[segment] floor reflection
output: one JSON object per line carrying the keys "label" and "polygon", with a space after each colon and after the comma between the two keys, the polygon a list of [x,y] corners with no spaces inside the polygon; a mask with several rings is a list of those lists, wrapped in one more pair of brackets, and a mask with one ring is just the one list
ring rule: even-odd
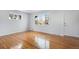
{"label": "floor reflection", "polygon": [[35,38],[35,42],[38,44],[39,48],[44,49],[49,48],[49,41],[45,39],[45,38],[40,36],[36,36]]}
{"label": "floor reflection", "polygon": [[19,43],[11,47],[11,49],[21,49],[23,45],[23,42],[19,42]]}

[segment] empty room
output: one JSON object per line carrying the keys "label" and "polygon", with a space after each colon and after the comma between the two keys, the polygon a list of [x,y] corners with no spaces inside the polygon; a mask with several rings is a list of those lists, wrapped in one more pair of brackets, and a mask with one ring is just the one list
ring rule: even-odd
{"label": "empty room", "polygon": [[0,49],[79,49],[79,10],[0,10]]}

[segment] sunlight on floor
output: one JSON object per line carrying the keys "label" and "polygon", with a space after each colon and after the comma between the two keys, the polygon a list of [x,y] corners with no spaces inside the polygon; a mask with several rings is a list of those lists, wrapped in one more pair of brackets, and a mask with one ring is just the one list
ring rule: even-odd
{"label": "sunlight on floor", "polygon": [[35,39],[36,43],[38,44],[39,48],[43,48],[41,49],[46,48],[44,49],[49,48],[49,41],[47,41],[44,37],[36,36]]}

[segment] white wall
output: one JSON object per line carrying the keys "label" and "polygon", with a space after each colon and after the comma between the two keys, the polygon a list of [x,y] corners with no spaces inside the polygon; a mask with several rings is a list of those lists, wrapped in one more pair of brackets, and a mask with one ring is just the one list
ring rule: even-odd
{"label": "white wall", "polygon": [[[30,30],[33,29],[35,31],[43,32],[52,34],[61,35],[66,35],[79,37],[79,11],[67,11],[59,10],[47,11],[37,12],[30,14],[23,13],[16,10],[14,11],[10,10],[12,11],[6,10],[0,10],[0,36],[5,35],[12,34],[13,33],[26,31],[30,29]],[[33,18],[35,15],[43,14],[44,13],[48,14],[49,18],[49,24],[47,25],[40,26],[35,24]],[[22,20],[9,20],[9,13],[12,13],[10,12],[22,15]],[[66,23],[66,26],[64,26],[64,23]]]}
{"label": "white wall", "polygon": [[[59,35],[63,35],[63,28],[64,30],[63,26],[64,28],[64,23],[62,22],[64,22],[63,18],[64,14],[63,16],[63,11],[44,11],[46,12],[33,13],[32,12],[31,16],[30,29],[33,29],[34,31],[38,31],[47,33]],[[39,26],[41,25],[36,25],[34,22],[33,17],[36,15],[43,14],[44,13],[48,14],[49,18],[49,24],[47,25]]]}
{"label": "white wall", "polygon": [[65,19],[64,17],[65,21],[65,25],[66,23],[65,28],[65,35],[72,36],[79,37],[79,11],[77,10],[75,11],[65,11]]}
{"label": "white wall", "polygon": [[[74,11],[72,10],[68,11],[70,10],[54,10],[56,11],[52,10],[54,11],[45,11],[36,13],[32,13],[30,17],[31,18],[30,21],[31,19],[30,25],[30,29],[34,30],[35,31],[44,32],[52,34],[61,35],[65,35],[72,36],[79,37],[79,11],[75,10]],[[44,14],[42,13],[47,13],[49,16],[49,25],[45,25],[41,26],[35,24],[33,18],[35,15]],[[65,24],[67,26],[64,26],[64,22]]]}
{"label": "white wall", "polygon": [[[18,32],[27,31],[28,29],[28,15],[24,13],[18,11],[14,11],[4,10],[0,10],[0,36],[5,35],[6,35]],[[22,20],[9,20],[9,13],[14,13],[22,15]]]}

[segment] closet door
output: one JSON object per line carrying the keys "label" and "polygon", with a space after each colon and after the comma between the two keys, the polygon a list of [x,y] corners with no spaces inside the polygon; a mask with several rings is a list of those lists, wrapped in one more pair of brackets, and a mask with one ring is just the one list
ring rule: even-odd
{"label": "closet door", "polygon": [[65,15],[64,22],[64,26],[65,30],[64,28],[65,35],[77,37],[79,37],[79,13],[75,12],[71,11],[73,12],[67,13]]}
{"label": "closet door", "polygon": [[50,18],[50,25],[49,23],[50,29],[49,27],[50,30],[51,35],[52,34],[59,35],[63,35],[64,22],[64,21],[63,17],[64,19],[63,12],[61,11],[57,11],[59,12],[51,13]]}

